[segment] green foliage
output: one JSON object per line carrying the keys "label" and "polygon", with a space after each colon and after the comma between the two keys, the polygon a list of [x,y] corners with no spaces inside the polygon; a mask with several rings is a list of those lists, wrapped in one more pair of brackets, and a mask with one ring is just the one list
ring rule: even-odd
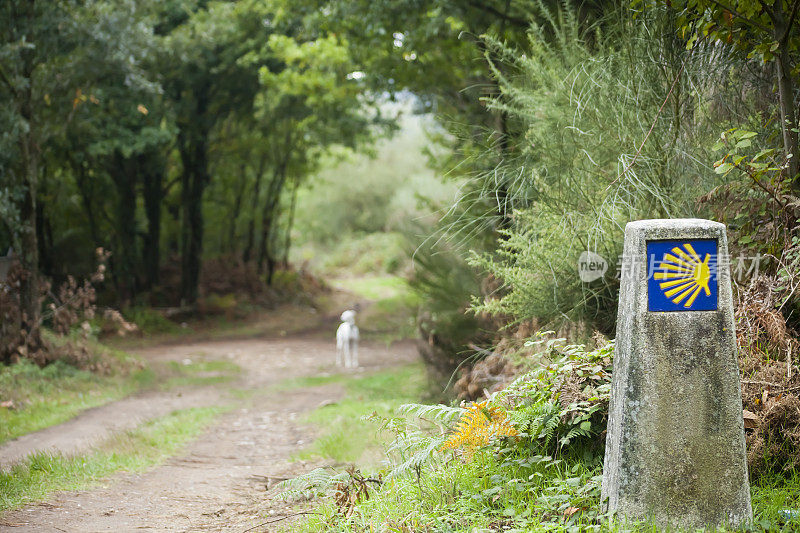
{"label": "green foliage", "polygon": [[[781,168],[778,179],[790,186],[795,195],[800,191],[800,160],[798,156],[798,129],[795,90],[798,72],[796,67],[800,45],[800,33],[797,22],[799,3],[789,0],[779,0],[769,3],[753,0],[707,0],[689,1],[681,0],[670,4],[677,14],[676,25],[689,41],[687,46],[706,38],[724,43],[748,58],[759,58],[763,63],[774,62],[774,84],[768,88],[778,94],[778,104],[767,107],[762,127],[766,131],[780,128],[783,148]],[[747,166],[756,174],[764,170],[758,160],[752,160]],[[726,167],[724,163],[719,166],[725,171]],[[746,172],[754,179],[752,172]]]}
{"label": "green foliage", "polygon": [[[505,192],[496,198],[499,213],[513,213],[509,226],[502,230],[497,252],[474,255],[471,261],[503,281],[507,290],[476,304],[476,310],[509,315],[516,320],[536,318],[545,322],[568,318],[611,334],[615,325],[618,282],[614,275],[616,258],[622,253],[622,229],[629,220],[689,216],[696,211],[695,199],[721,181],[704,162],[710,159],[706,147],[717,133],[709,110],[696,103],[716,80],[711,76],[722,72],[725,63],[702,47],[688,51],[675,37],[665,9],[650,9],[638,14],[624,7],[609,10],[596,28],[586,29],[572,6],[549,8],[540,2],[541,24],[533,26],[526,51],[516,50],[488,36],[486,44],[501,59],[494,63],[502,95],[488,100],[488,105],[519,122],[523,134],[514,141],[515,157],[476,178],[479,199],[494,196],[497,189]],[[582,283],[576,273],[579,255],[588,250],[601,254],[610,264],[605,276],[591,283]],[[497,216],[462,219],[466,227],[497,224]]]}
{"label": "green foliage", "polygon": [[336,472],[326,468],[318,468],[302,475],[282,482],[280,485],[281,490],[280,497],[285,500],[304,499],[309,499],[316,496],[325,494],[339,483],[347,479],[347,473],[343,472]]}
{"label": "green foliage", "polygon": [[390,129],[390,122],[373,110],[375,95],[347,75],[356,69],[348,42],[340,35],[311,25],[285,1],[199,2],[161,2],[125,0],[101,0],[90,2],[4,2],[0,14],[0,95],[11,104],[0,111],[0,222],[0,248],[5,252],[11,244],[32,276],[23,291],[26,314],[37,317],[35,273],[60,278],[90,270],[91,251],[100,246],[113,251],[105,297],[123,304],[148,300],[141,294],[155,288],[162,273],[164,251],[181,253],[179,285],[172,290],[153,291],[159,305],[195,304],[203,255],[234,254],[268,272],[268,282],[288,254],[298,186],[334,145],[352,150]]}
{"label": "green foliage", "polygon": [[395,273],[407,268],[409,261],[408,243],[411,221],[418,221],[424,226],[438,206],[449,201],[455,195],[455,183],[446,183],[429,168],[426,153],[432,152],[429,132],[437,127],[430,116],[412,114],[412,99],[399,104],[382,103],[381,112],[397,117],[398,129],[392,139],[378,142],[370,154],[335,153],[323,160],[320,170],[298,192],[297,212],[298,218],[294,233],[295,246],[292,258],[295,262],[307,261],[312,269],[323,274],[341,275]]}
{"label": "green foliage", "polygon": [[[392,461],[391,468],[386,475],[388,479],[402,478],[413,475],[419,479],[424,468],[428,468],[433,464],[441,464],[443,458],[440,452],[447,436],[446,432],[454,427],[465,410],[459,407],[450,407],[443,405],[404,404],[397,411],[398,417],[382,419],[381,428],[391,431],[395,439],[386,447],[386,456]],[[431,426],[439,430],[432,434]]]}
{"label": "green foliage", "polygon": [[333,276],[355,276],[362,275],[373,276],[383,274],[398,274],[402,270],[408,268],[409,258],[407,239],[405,235],[395,232],[383,232],[379,230],[373,233],[362,233],[344,237],[338,240],[331,246],[312,246],[302,251],[302,256],[308,257],[317,265],[315,270]]}
{"label": "green foliage", "polygon": [[435,380],[447,384],[455,369],[473,352],[468,345],[485,345],[491,341],[491,333],[496,326],[490,323],[483,317],[468,312],[470,299],[473,295],[482,294],[483,290],[478,272],[464,261],[465,244],[434,242],[433,235],[416,249],[413,256],[414,270],[409,284],[422,302],[417,321],[420,334],[427,343],[421,346],[421,353]]}
{"label": "green foliage", "polygon": [[709,193],[706,198],[715,208],[721,221],[731,224],[736,229],[733,233],[733,246],[753,253],[768,254],[779,257],[788,248],[792,231],[790,217],[795,208],[792,204],[791,185],[785,174],[787,163],[774,148],[763,148],[771,144],[764,131],[760,135],[741,126],[724,131],[712,148],[723,156],[713,164],[718,174],[730,176],[730,183]]}
{"label": "green foliage", "polygon": [[[523,376],[489,401],[504,405],[509,420],[522,432],[521,436],[495,440],[469,457],[442,451],[442,444],[466,410],[457,406],[405,404],[391,417],[372,416],[396,438],[386,449],[388,465],[372,478],[385,479],[383,486],[370,492],[369,497],[356,502],[354,511],[343,507],[338,491],[334,501],[327,497],[339,483],[348,481],[348,473],[320,469],[287,484],[289,497],[323,497],[322,503],[305,523],[292,525],[292,531],[330,531],[395,530],[465,532],[477,529],[519,531],[596,532],[659,532],[653,524],[624,522],[603,511],[600,498],[602,447],[594,444],[603,433],[610,385],[610,365],[614,347],[613,342],[593,351],[541,334],[529,342],[541,348],[539,358],[552,363]],[[760,479],[752,486],[755,519],[751,531],[773,531],[792,527],[797,519],[790,512],[800,504],[800,488],[796,474]],[[585,399],[564,396],[580,392]]]}
{"label": "green foliage", "polygon": [[508,406],[508,418],[517,429],[542,447],[542,452],[552,452],[565,449],[569,446],[574,450],[586,444],[593,446],[594,450],[603,450],[596,439],[605,431],[611,385],[611,368],[614,351],[614,342],[588,352],[584,345],[564,345],[564,339],[545,340],[547,332],[538,334],[536,339],[527,344],[543,344],[545,349],[540,356],[544,359],[541,367],[518,378],[510,385],[495,396],[495,401]]}
{"label": "green foliage", "polygon": [[162,313],[146,307],[132,307],[124,310],[123,314],[126,319],[137,325],[142,334],[147,336],[155,334],[170,333],[176,333],[180,331],[179,325],[166,318]]}

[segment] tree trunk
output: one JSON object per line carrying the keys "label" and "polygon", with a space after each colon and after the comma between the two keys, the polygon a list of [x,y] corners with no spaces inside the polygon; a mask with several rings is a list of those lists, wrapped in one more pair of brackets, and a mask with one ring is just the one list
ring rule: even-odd
{"label": "tree trunk", "polygon": [[276,189],[280,190],[278,184],[281,179],[280,169],[277,167],[273,169],[272,178],[267,189],[265,201],[262,209],[261,216],[262,217],[257,260],[257,270],[259,274],[263,274],[266,262],[269,252],[270,243],[269,242],[272,231],[275,203],[273,198]]}
{"label": "tree trunk", "polygon": [[183,306],[196,304],[199,288],[200,265],[202,257],[203,229],[202,199],[205,186],[208,181],[207,170],[207,154],[205,142],[200,142],[186,150],[182,151],[181,156],[184,167],[182,175],[182,202],[183,216],[182,220],[181,297]]}
{"label": "tree trunk", "polygon": [[264,273],[265,262],[267,258],[269,242],[268,242],[271,231],[271,215],[270,217],[265,209],[262,215],[262,221],[257,262],[257,271],[260,275]]}
{"label": "tree trunk", "polygon": [[34,176],[38,173],[36,155],[26,160],[26,169],[29,174],[27,178],[28,182],[24,195],[20,212],[22,225],[21,230],[20,241],[22,248],[19,252],[20,262],[26,273],[20,284],[20,304],[23,315],[21,327],[30,335],[37,336],[40,317],[39,286],[39,261],[36,216],[36,180]]}
{"label": "tree trunk", "polygon": [[272,245],[273,235],[281,194],[287,177],[288,157],[287,153],[273,173],[273,178],[268,189],[264,208],[262,214],[262,230],[259,250],[258,267],[258,272],[263,274],[265,263],[268,271],[267,285],[271,284],[274,271],[275,261],[274,247]]}
{"label": "tree trunk", "polygon": [[41,272],[47,277],[53,277],[59,274],[63,274],[63,272],[59,273],[55,272],[55,265],[53,255],[53,244],[52,227],[41,203],[37,201],[36,210],[36,222],[37,240],[39,248],[39,267]]}
{"label": "tree trunk", "polygon": [[795,130],[797,126],[795,114],[793,82],[791,78],[791,62],[788,44],[789,29],[782,9],[779,2],[773,11],[774,29],[774,36],[779,45],[776,55],[776,74],[780,105],[780,113],[784,151],[787,156],[791,155],[788,166],[789,177],[796,195],[800,192],[800,178],[798,174],[800,167],[800,154],[798,154],[798,136]]}
{"label": "tree trunk", "polygon": [[280,184],[284,178],[276,171],[268,192],[267,198],[262,213],[262,225],[259,243],[259,250],[257,264],[258,273],[263,275],[265,266],[274,263],[274,256],[272,243],[278,202],[282,188]]}
{"label": "tree trunk", "polygon": [[27,50],[22,53],[24,59],[23,76],[28,82],[19,92],[19,110],[28,127],[27,131],[21,135],[20,141],[25,183],[23,197],[20,208],[21,227],[20,236],[21,250],[18,251],[21,264],[26,272],[20,284],[20,304],[23,315],[21,325],[31,342],[38,344],[40,313],[39,284],[39,249],[37,237],[37,199],[39,175],[39,149],[36,140],[37,128],[33,115],[32,76],[34,68],[34,50]]}
{"label": "tree trunk", "polygon": [[164,193],[163,189],[164,167],[159,155],[155,154],[141,156],[145,159],[143,178],[143,186],[144,206],[147,223],[147,231],[144,236],[143,243],[144,287],[149,289],[155,286],[159,280],[160,251],[161,210]]}
{"label": "tree trunk", "polygon": [[183,305],[195,305],[198,296],[203,244],[204,224],[202,205],[204,191],[210,180],[208,161],[208,152],[209,134],[213,118],[208,116],[209,85],[195,87],[194,94],[196,101],[192,117],[180,126],[179,140],[179,150],[183,167],[181,178],[182,188],[181,198],[182,206],[182,216],[181,299]]}
{"label": "tree trunk", "polygon": [[95,247],[99,247],[103,245],[100,241],[97,222],[92,201],[93,191],[91,187],[92,180],[86,178],[86,166],[82,163],[78,162],[73,164],[73,169],[75,173],[77,185],[81,196],[82,204],[87,220],[92,241]]}
{"label": "tree trunk", "polygon": [[247,263],[251,261],[255,238],[255,227],[256,217],[260,196],[260,188],[266,168],[266,154],[262,154],[256,173],[253,194],[251,204],[251,212],[248,224],[245,248],[243,252],[243,262]]}
{"label": "tree trunk", "polygon": [[227,249],[227,253],[232,253],[236,250],[235,242],[237,222],[239,215],[246,185],[246,167],[245,163],[240,164],[239,185],[235,194],[233,210],[230,216],[230,222],[228,230]]}
{"label": "tree trunk", "polygon": [[138,289],[136,275],[137,270],[136,259],[137,255],[136,250],[136,184],[139,171],[139,166],[136,158],[124,157],[117,151],[111,159],[112,166],[110,170],[117,191],[116,229],[118,248],[113,253],[114,268],[112,274],[117,283],[117,289],[122,300],[128,300],[134,296]]}
{"label": "tree trunk", "polygon": [[292,193],[285,234],[283,246],[283,265],[288,268],[290,247],[291,243],[291,233],[293,226],[295,216],[298,191],[300,182],[300,178],[296,178],[293,185]]}

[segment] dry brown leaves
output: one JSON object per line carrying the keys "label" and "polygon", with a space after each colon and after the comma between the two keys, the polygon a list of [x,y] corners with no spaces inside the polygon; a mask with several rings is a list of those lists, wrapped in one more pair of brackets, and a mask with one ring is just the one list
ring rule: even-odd
{"label": "dry brown leaves", "polygon": [[796,334],[789,327],[776,305],[780,292],[777,279],[762,275],[757,277],[737,295],[735,314],[737,325],[737,339],[740,368],[742,375],[742,397],[748,454],[749,469],[752,476],[757,477],[771,470],[792,469],[800,463],[800,376],[793,370],[797,355]]}
{"label": "dry brown leaves", "polygon": [[368,478],[363,476],[360,471],[351,466],[347,470],[350,479],[341,482],[336,485],[334,495],[334,501],[337,508],[337,512],[340,516],[349,517],[354,513],[357,504],[362,501],[370,499],[370,483],[379,486],[383,484],[381,477],[375,478]]}

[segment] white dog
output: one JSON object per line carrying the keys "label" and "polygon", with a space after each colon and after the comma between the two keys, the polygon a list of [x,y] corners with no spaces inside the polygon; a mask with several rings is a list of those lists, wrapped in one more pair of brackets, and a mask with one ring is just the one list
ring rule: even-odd
{"label": "white dog", "polygon": [[342,313],[341,317],[342,323],[337,330],[337,352],[336,363],[339,367],[343,364],[345,368],[358,368],[358,348],[359,332],[358,328],[355,324],[355,311],[351,310],[347,310]]}

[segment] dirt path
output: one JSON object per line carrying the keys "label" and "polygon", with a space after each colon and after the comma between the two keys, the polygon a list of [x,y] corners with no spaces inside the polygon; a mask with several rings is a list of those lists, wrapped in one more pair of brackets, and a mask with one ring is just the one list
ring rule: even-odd
{"label": "dirt path", "polygon": [[[272,480],[294,476],[312,467],[302,462],[288,462],[291,455],[314,439],[313,430],[298,423],[301,414],[342,396],[342,387],[335,385],[278,392],[273,386],[288,378],[329,374],[338,370],[334,367],[334,344],[329,336],[307,335],[269,340],[218,341],[151,348],[139,353],[150,361],[227,359],[243,368],[240,378],[232,382],[182,393],[154,393],[124,400],[87,412],[71,422],[33,434],[15,449],[17,454],[49,447],[73,453],[96,443],[131,417],[130,424],[180,408],[223,403],[233,408],[180,454],[144,474],[117,474],[99,487],[87,491],[58,493],[47,503],[30,505],[0,518],[0,531],[18,532],[170,531],[243,531],[266,521],[265,516],[279,518],[287,512],[284,506],[265,497],[266,486]],[[411,341],[387,347],[373,344],[363,344],[359,356],[365,372],[413,362],[418,356]],[[259,526],[251,531],[271,531],[283,524]],[[253,392],[248,396],[231,392],[244,389]]]}

